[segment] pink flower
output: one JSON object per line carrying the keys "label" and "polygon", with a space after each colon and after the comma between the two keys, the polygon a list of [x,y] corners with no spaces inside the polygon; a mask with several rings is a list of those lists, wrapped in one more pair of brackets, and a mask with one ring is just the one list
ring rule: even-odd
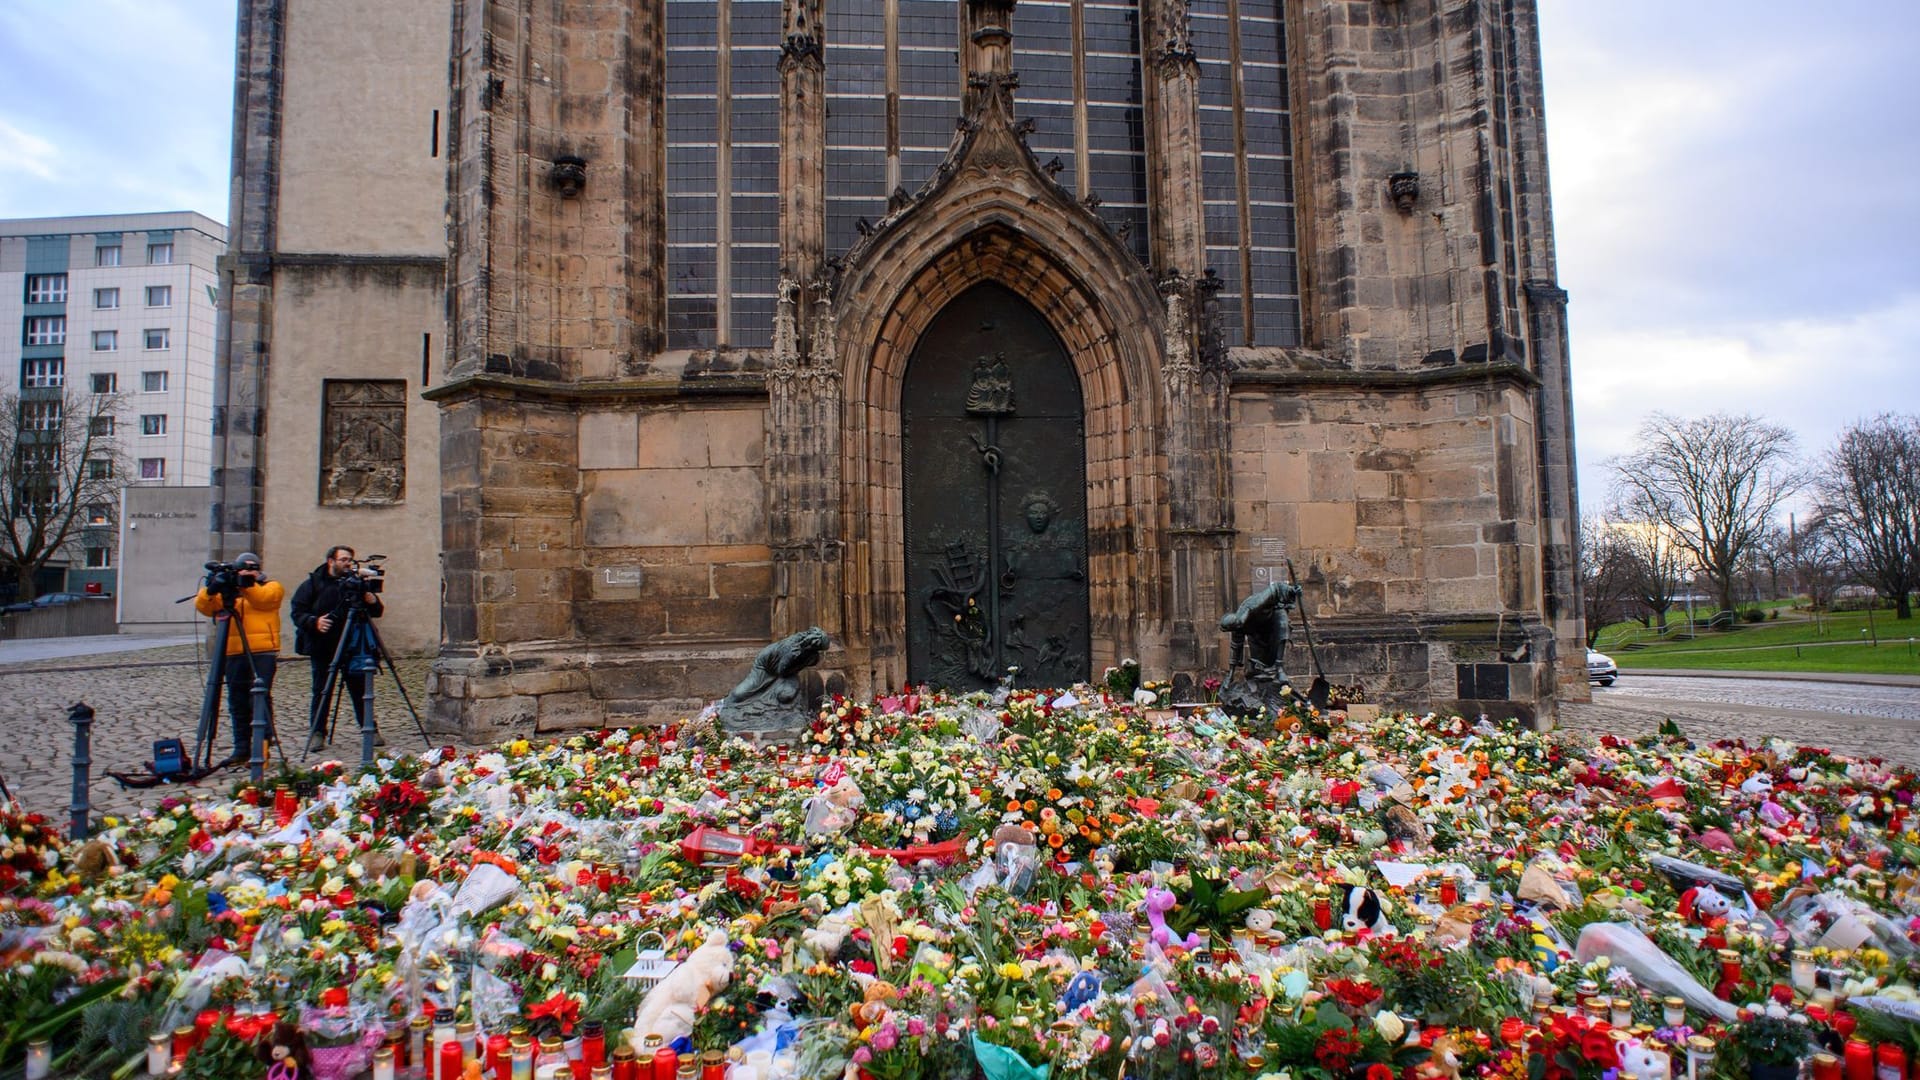
{"label": "pink flower", "polygon": [[918,1017],[910,1018],[907,1024],[907,1031],[910,1036],[915,1037],[919,1037],[923,1035],[926,1029],[925,1022]]}
{"label": "pink flower", "polygon": [[856,1048],[852,1056],[852,1061],[858,1065],[864,1065],[870,1062],[873,1056],[871,1050],[864,1046]]}
{"label": "pink flower", "polygon": [[890,1022],[883,1025],[874,1032],[870,1040],[873,1048],[881,1052],[891,1051],[899,1042],[899,1032],[896,1026]]}

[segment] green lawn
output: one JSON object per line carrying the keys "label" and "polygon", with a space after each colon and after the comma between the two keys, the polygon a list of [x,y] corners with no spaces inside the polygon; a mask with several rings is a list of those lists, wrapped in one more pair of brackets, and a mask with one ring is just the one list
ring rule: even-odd
{"label": "green lawn", "polygon": [[1730,632],[1702,631],[1697,638],[1661,641],[1631,652],[1620,648],[1622,633],[1638,624],[1617,624],[1604,630],[1598,648],[1609,653],[1621,667],[1899,674],[1920,674],[1920,642],[1910,642],[1908,638],[1920,638],[1920,618],[1899,622],[1890,610],[1873,612],[1873,628],[1877,633],[1879,646],[1871,646],[1866,613],[1853,612],[1823,615],[1817,621],[1803,612],[1783,611],[1779,619],[1755,624],[1740,623],[1741,629]]}

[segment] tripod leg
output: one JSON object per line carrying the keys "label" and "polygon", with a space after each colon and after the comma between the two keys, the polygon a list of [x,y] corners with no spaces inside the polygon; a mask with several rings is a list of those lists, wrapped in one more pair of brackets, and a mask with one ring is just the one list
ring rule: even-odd
{"label": "tripod leg", "polygon": [[361,697],[359,703],[359,713],[361,741],[361,761],[363,767],[372,765],[374,757],[377,729],[374,717],[374,701],[375,685],[378,671],[362,674]]}
{"label": "tripod leg", "polygon": [[326,677],[311,709],[308,740],[303,749],[302,761],[310,753],[314,736],[320,736],[323,742],[330,742],[338,709],[338,697],[341,686],[341,675],[348,637],[345,626],[328,667]]}
{"label": "tripod leg", "polygon": [[369,621],[368,629],[372,637],[379,657],[385,664],[395,683],[402,700],[411,716],[424,746],[428,748],[432,747],[432,741],[417,710],[412,703],[395,665],[377,629]]}
{"label": "tripod leg", "polygon": [[213,647],[190,766],[202,770],[212,768],[213,749],[218,740],[219,701],[225,673],[226,656],[225,652],[231,629],[231,616],[224,612],[215,616],[215,631]]}

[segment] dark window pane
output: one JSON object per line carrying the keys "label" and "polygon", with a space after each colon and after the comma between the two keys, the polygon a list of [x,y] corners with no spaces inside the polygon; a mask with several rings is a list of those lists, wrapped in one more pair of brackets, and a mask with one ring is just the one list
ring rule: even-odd
{"label": "dark window pane", "polygon": [[1131,57],[1088,56],[1085,62],[1085,71],[1087,95],[1090,102],[1104,102],[1135,105],[1142,103],[1139,62]]}
{"label": "dark window pane", "polygon": [[1138,56],[1139,50],[1138,12],[1134,7],[1098,7],[1089,5],[1083,9],[1083,34],[1087,51],[1095,53],[1113,53]]}
{"label": "dark window pane", "polygon": [[1237,203],[1205,203],[1206,242],[1215,245],[1232,245],[1237,247],[1239,243],[1239,219]]}
{"label": "dark window pane", "polygon": [[1254,205],[1249,208],[1252,244],[1257,247],[1294,248],[1295,242],[1292,213],[1289,208],[1272,206]]}
{"label": "dark window pane", "polygon": [[1253,275],[1253,292],[1257,294],[1291,295],[1297,292],[1297,277],[1295,259],[1293,252],[1254,249],[1249,252]]}
{"label": "dark window pane", "polygon": [[1018,100],[1023,105],[1044,101],[1072,102],[1074,98],[1071,59],[1070,55],[1054,53],[1029,53],[1016,55],[1015,62],[1020,81]]}
{"label": "dark window pane", "polygon": [[1208,201],[1237,199],[1238,192],[1234,159],[1230,156],[1209,154],[1202,158],[1204,193]]}
{"label": "dark window pane", "polygon": [[1275,112],[1247,110],[1243,114],[1246,146],[1253,147],[1286,149],[1289,145],[1290,136],[1287,114]]}
{"label": "dark window pane", "polygon": [[732,0],[730,7],[731,38],[734,46],[747,45],[773,46],[776,50],[781,41],[782,23],[781,0]]}
{"label": "dark window pane", "polygon": [[1296,346],[1300,344],[1300,318],[1297,298],[1256,296],[1253,301],[1255,326],[1254,343],[1261,345]]}
{"label": "dark window pane", "polygon": [[902,147],[927,148],[944,148],[950,144],[959,112],[958,103],[954,101],[903,98],[899,103],[900,138]]}
{"label": "dark window pane", "polygon": [[1027,50],[1071,53],[1072,45],[1071,9],[1068,4],[1041,2],[1028,0],[1017,7],[1013,20],[1015,52],[1015,67],[1022,72],[1023,88],[1027,64],[1022,61],[1021,53]]}
{"label": "dark window pane", "polygon": [[671,295],[713,295],[715,280],[715,250],[710,247],[685,247],[670,245],[668,249],[669,275],[669,291]]}

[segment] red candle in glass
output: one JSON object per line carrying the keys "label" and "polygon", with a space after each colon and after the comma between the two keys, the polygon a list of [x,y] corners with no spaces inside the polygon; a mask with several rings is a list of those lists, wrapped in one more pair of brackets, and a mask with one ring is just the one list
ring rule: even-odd
{"label": "red candle in glass", "polygon": [[1518,1045],[1524,1037],[1524,1026],[1523,1021],[1516,1017],[1508,1017],[1503,1020],[1500,1027],[1500,1036],[1502,1043],[1508,1046]]}
{"label": "red candle in glass", "polygon": [[220,1011],[213,1009],[203,1009],[196,1016],[194,1023],[194,1043],[195,1049],[205,1043],[210,1036],[212,1030],[218,1023],[220,1019]]}
{"label": "red candle in glass", "polygon": [[1846,1043],[1844,1051],[1844,1066],[1845,1080],[1874,1080],[1875,1066],[1872,1046],[1863,1040],[1853,1039]]}
{"label": "red candle in glass", "polygon": [[590,1022],[582,1028],[582,1058],[590,1069],[607,1063],[606,1050],[606,1040],[604,1026],[596,1022]]}
{"label": "red candle in glass", "polygon": [[1315,898],[1313,909],[1313,916],[1316,926],[1323,931],[1331,929],[1333,924],[1331,904],[1327,898]]}
{"label": "red candle in glass", "polygon": [[464,1074],[464,1056],[461,1044],[457,1040],[440,1044],[438,1051],[438,1065],[436,1076],[444,1080],[454,1080]]}
{"label": "red candle in glass", "polygon": [[1880,1044],[1876,1051],[1876,1080],[1905,1080],[1907,1061],[1905,1049],[1898,1044],[1889,1042]]}
{"label": "red candle in glass", "polygon": [[652,1080],[673,1080],[677,1076],[678,1066],[678,1056],[676,1051],[669,1046],[662,1046],[655,1053],[653,1060]]}
{"label": "red candle in glass", "polygon": [[505,1034],[493,1034],[486,1039],[485,1062],[486,1071],[493,1074],[499,1080],[510,1080],[511,1062],[510,1038]]}

